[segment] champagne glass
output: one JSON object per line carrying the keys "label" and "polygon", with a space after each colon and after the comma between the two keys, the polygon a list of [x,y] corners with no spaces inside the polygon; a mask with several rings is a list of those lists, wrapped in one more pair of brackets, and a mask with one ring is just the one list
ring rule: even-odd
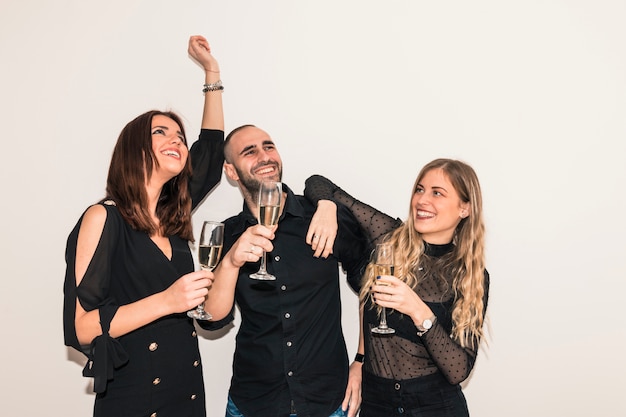
{"label": "champagne glass", "polygon": [[[217,265],[219,261],[223,246],[224,224],[219,222],[211,221],[205,221],[203,224],[199,242],[199,249],[198,253],[200,268],[208,270],[213,270]],[[189,317],[201,320],[209,320],[213,317],[204,310],[204,301],[193,310],[188,311],[187,314]]]}
{"label": "champagne glass", "polygon": [[[280,204],[282,196],[282,183],[274,181],[263,181],[260,186],[258,199],[259,219],[259,223],[264,226],[270,227],[276,225],[278,221],[280,208]],[[266,254],[264,250],[261,260],[260,268],[257,272],[250,275],[250,278],[260,280],[276,280],[275,276],[267,272],[266,267]]]}
{"label": "champagne glass", "polygon": [[[383,243],[381,244],[377,244],[374,255],[374,271],[376,276],[387,275],[394,275],[394,263],[393,248],[390,243]],[[391,334],[395,333],[395,330],[387,325],[386,316],[386,308],[381,306],[381,312],[379,325],[371,329],[372,332],[378,334]]]}

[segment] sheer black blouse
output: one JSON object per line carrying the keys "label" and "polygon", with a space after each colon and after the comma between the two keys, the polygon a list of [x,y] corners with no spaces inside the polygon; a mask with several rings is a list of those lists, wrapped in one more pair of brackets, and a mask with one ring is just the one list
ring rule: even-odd
{"label": "sheer black blouse", "polygon": [[[417,330],[412,320],[403,314],[396,311],[388,312],[387,319],[389,326],[395,329],[396,333],[391,336],[378,337],[372,335],[371,328],[376,326],[379,321],[377,311],[369,300],[364,309],[363,331],[365,342],[365,353],[364,370],[380,377],[397,380],[409,379],[441,372],[451,384],[459,383],[468,377],[473,367],[478,347],[463,347],[451,337],[452,325],[451,315],[454,302],[451,275],[442,271],[440,265],[445,264],[445,258],[451,255],[455,247],[453,243],[443,245],[426,244],[422,265],[417,272],[422,277],[415,291],[430,308],[437,317],[436,325],[421,337],[417,335]],[[358,220],[365,233],[373,244],[379,243],[385,236],[403,223],[400,219],[395,219],[356,199],[323,176],[315,175],[306,180],[305,196],[313,202],[323,199],[331,200],[349,208]],[[489,275],[485,269],[485,288],[484,305],[486,310],[488,297]]]}

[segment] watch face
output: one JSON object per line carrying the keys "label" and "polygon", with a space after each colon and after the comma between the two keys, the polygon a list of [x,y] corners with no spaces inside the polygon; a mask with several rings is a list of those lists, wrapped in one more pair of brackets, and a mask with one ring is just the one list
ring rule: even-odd
{"label": "watch face", "polygon": [[425,319],[422,325],[423,328],[428,330],[429,329],[432,327],[432,321],[429,319]]}

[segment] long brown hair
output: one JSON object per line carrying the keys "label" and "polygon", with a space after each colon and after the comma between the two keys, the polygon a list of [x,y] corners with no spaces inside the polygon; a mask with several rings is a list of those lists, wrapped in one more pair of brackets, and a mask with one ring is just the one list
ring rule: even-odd
{"label": "long brown hair", "polygon": [[[484,312],[485,276],[485,230],[482,212],[482,196],[479,181],[473,168],[461,161],[449,159],[436,159],[424,166],[416,178],[412,192],[415,193],[424,176],[433,169],[442,169],[463,202],[469,203],[470,214],[457,225],[453,239],[454,249],[448,270],[453,274],[454,305],[452,313],[453,326],[452,335],[463,346],[474,346],[483,335]],[[394,244],[395,275],[415,289],[419,283],[418,270],[425,246],[422,237],[415,229],[411,205],[407,221],[384,239]],[[360,293],[360,300],[363,304],[371,294],[369,290],[376,278],[370,263],[364,275],[364,284]]]}
{"label": "long brown hair", "polygon": [[184,144],[187,145],[183,124],[179,116],[172,112],[153,110],[140,115],[126,125],[121,132],[114,149],[109,169],[106,189],[107,199],[114,200],[124,219],[136,230],[143,231],[151,235],[160,231],[165,236],[177,235],[184,239],[193,241],[193,233],[191,221],[191,200],[188,188],[188,184],[192,171],[190,158],[188,157],[183,170],[163,186],[156,210],[160,225],[155,224],[148,211],[148,199],[145,185],[158,161],[152,147],[152,120],[154,116],[161,115],[171,118],[179,125]]}

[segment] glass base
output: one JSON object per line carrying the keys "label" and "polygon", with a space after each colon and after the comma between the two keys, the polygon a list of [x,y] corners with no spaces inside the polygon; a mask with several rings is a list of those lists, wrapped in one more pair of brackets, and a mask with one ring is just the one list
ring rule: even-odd
{"label": "glass base", "polygon": [[252,274],[251,273],[249,277],[253,279],[260,280],[265,280],[267,281],[276,280],[275,276],[266,272],[260,271],[257,272]]}
{"label": "glass base", "polygon": [[211,314],[203,310],[195,309],[187,312],[188,317],[193,318],[199,320],[211,320],[212,318]]}
{"label": "glass base", "polygon": [[379,327],[372,328],[371,331],[372,333],[381,334],[391,334],[395,333],[395,330],[393,328],[387,327],[383,327],[379,326]]}

